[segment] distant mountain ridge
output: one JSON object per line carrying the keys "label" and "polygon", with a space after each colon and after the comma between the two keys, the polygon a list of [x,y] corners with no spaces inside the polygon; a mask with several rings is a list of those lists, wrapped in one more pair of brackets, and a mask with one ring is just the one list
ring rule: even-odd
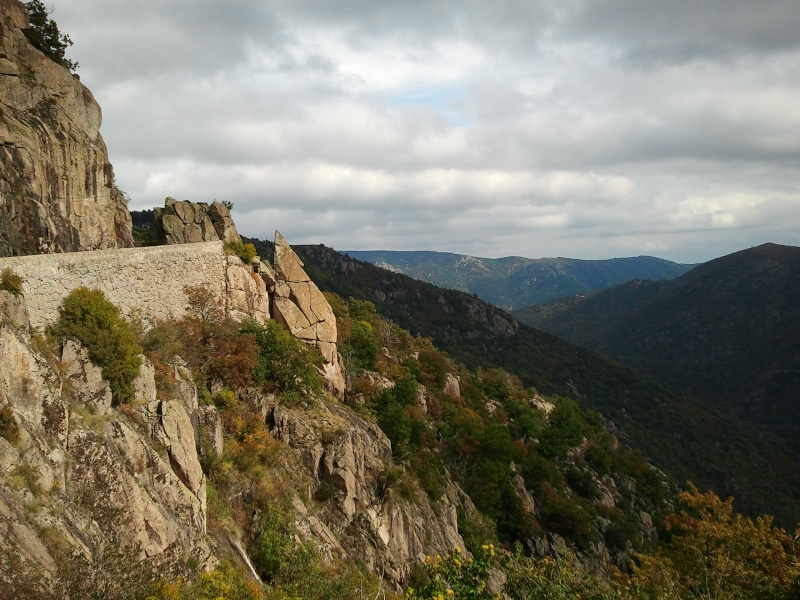
{"label": "distant mountain ridge", "polygon": [[[519,323],[506,312],[467,293],[442,288],[362,262],[321,246],[294,246],[307,271],[321,290],[374,302],[381,314],[415,334],[430,336],[438,348],[446,350],[453,359],[474,368],[503,367],[543,393],[565,395],[578,400],[582,406],[594,408],[625,432],[620,434],[678,480],[692,479],[697,484],[710,486],[723,496],[734,495],[739,508],[751,513],[774,513],[781,523],[796,523],[800,504],[800,470],[797,459],[780,440],[703,407],[691,399],[634,370]],[[271,244],[251,239],[262,257],[268,257],[272,251]]]}
{"label": "distant mountain ridge", "polygon": [[760,426],[782,437],[800,454],[800,294],[800,247],[765,244],[710,261],[671,281],[653,282],[635,281],[582,298],[526,308],[514,313],[521,321],[602,353],[646,372],[690,393],[710,406]]}
{"label": "distant mountain ridge", "polygon": [[493,259],[443,252],[421,251],[342,251],[353,258],[442,287],[473,293],[482,299],[504,309],[511,310],[604,289],[636,279],[660,280],[671,279],[683,274],[695,266],[682,264],[648,256],[599,260],[587,260],[564,258],[545,258],[533,259],[515,256]]}

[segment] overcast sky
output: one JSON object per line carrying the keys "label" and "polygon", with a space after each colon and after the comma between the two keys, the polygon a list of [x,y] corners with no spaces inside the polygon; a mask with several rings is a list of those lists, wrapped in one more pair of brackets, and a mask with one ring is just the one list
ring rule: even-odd
{"label": "overcast sky", "polygon": [[130,195],[133,210],[162,205],[166,196],[195,201],[230,200],[240,233],[270,240],[277,227],[291,243],[323,243],[337,249],[439,250],[482,256],[605,258],[648,254],[682,262],[698,262],[769,241],[800,246],[800,0],[497,0],[308,1],[302,0],[52,0],[53,17],[74,42],[67,56],[80,63],[79,74],[104,109],[102,129],[120,187]]}

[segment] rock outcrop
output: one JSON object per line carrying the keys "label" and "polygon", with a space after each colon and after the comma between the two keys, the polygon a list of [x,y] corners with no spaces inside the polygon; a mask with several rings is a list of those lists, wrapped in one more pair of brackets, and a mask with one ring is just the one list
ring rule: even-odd
{"label": "rock outcrop", "polygon": [[[153,400],[147,404],[116,409],[106,405],[107,385],[80,345],[67,341],[58,359],[33,348],[27,323],[18,323],[21,298],[0,291],[0,406],[4,421],[0,444],[0,551],[12,551],[52,572],[65,551],[79,551],[86,555],[106,543],[114,541],[168,575],[184,568],[188,556],[201,567],[213,565],[216,561],[206,541],[206,486],[195,443],[196,432],[183,399]],[[136,384],[137,394],[149,399],[156,395],[152,368],[144,368]],[[36,510],[25,509],[35,502]]]}
{"label": "rock outcrop", "polygon": [[407,498],[397,493],[387,474],[393,467],[391,443],[379,427],[344,406],[332,403],[318,407],[313,411],[293,409],[259,396],[249,400],[260,405],[268,427],[276,438],[287,444],[299,454],[305,477],[313,485],[308,494],[318,497],[325,495],[324,509],[315,515],[299,510],[298,517],[310,537],[331,554],[362,563],[373,572],[382,573],[391,582],[406,582],[420,555],[426,553],[446,553],[457,547],[466,552],[458,527],[457,510],[459,506],[469,514],[476,511],[470,500],[457,485],[448,479],[443,496],[434,505],[420,489]]}
{"label": "rock outcrop", "polygon": [[132,246],[131,220],[124,197],[116,187],[105,144],[100,134],[101,111],[90,91],[65,68],[52,61],[29,43],[23,31],[27,26],[27,13],[23,4],[15,0],[0,0],[0,214],[0,256],[74,251]]}
{"label": "rock outcrop", "polygon": [[272,316],[287,327],[294,336],[317,347],[325,360],[325,379],[331,391],[340,397],[344,394],[345,385],[342,367],[336,350],[337,332],[336,319],[328,302],[320,291],[303,269],[303,263],[281,234],[276,230],[275,235],[274,275],[276,282],[272,305]]}
{"label": "rock outcrop", "polygon": [[226,311],[233,318],[239,320],[249,317],[261,322],[270,318],[270,297],[265,280],[253,271],[252,266],[246,265],[236,256],[228,256],[226,268]]}
{"label": "rock outcrop", "polygon": [[178,201],[168,196],[165,201],[165,208],[155,208],[155,224],[156,234],[160,242],[166,244],[180,244],[215,241],[232,242],[242,242],[233,220],[227,207],[216,200],[212,204],[202,203],[194,203],[186,200]]}

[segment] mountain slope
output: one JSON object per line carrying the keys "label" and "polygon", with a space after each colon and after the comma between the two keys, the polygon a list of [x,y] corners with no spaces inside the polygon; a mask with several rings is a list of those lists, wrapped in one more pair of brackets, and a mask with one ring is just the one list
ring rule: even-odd
{"label": "mountain slope", "polygon": [[411,252],[395,251],[345,251],[351,257],[443,287],[474,293],[484,300],[506,309],[513,309],[607,288],[638,278],[654,280],[671,279],[688,271],[694,265],[684,265],[648,256],[602,260],[584,260],[564,258],[550,258],[532,259],[520,257],[508,257],[496,259],[479,258],[460,254],[420,251]]}
{"label": "mountain slope", "polygon": [[783,437],[796,451],[800,451],[800,407],[798,400],[800,380],[800,248],[766,244],[711,261],[672,281],[654,283],[637,281],[571,301],[521,310],[517,314],[520,319],[571,341],[604,353],[690,392],[710,405],[765,428]]}
{"label": "mountain slope", "polygon": [[[507,313],[464,292],[443,289],[349,258],[323,246],[301,246],[295,248],[305,263],[306,270],[321,289],[332,291],[346,298],[351,296],[372,301],[384,315],[411,332],[430,336],[437,346],[447,351],[454,359],[472,367],[502,367],[544,393],[572,396],[584,405],[598,410],[626,433],[630,444],[643,450],[659,466],[678,479],[689,479],[735,497],[740,507],[750,512],[770,512],[786,523],[794,523],[800,515],[800,464],[779,444],[738,423],[702,407],[684,395],[640,373],[517,322]],[[250,239],[264,256],[270,254],[269,246]]]}

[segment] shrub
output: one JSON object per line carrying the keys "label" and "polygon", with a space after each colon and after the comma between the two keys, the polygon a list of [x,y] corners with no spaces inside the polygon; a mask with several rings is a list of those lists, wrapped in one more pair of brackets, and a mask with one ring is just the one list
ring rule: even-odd
{"label": "shrub", "polygon": [[422,376],[421,380],[425,385],[437,388],[442,388],[444,384],[446,375],[450,368],[448,361],[439,351],[426,349],[419,352],[419,356],[418,360]]}
{"label": "shrub", "polygon": [[253,335],[258,346],[257,363],[253,371],[254,381],[268,388],[289,395],[296,394],[303,395],[308,393],[319,394],[322,388],[321,378],[315,366],[322,362],[322,357],[316,349],[292,336],[283,326],[273,320],[267,321],[263,326],[250,319],[243,324],[241,333]]}
{"label": "shrub", "polygon": [[102,368],[103,377],[110,382],[114,406],[134,399],[133,381],[138,376],[142,351],[132,327],[120,314],[120,309],[108,300],[102,291],[81,287],[72,291],[62,302],[59,319],[52,328],[52,333],[62,339],[70,337],[78,339],[88,351],[90,358]]}
{"label": "shrub", "polygon": [[517,600],[532,598],[540,598],[550,600],[571,600],[577,598],[607,598],[607,586],[597,577],[580,569],[576,564],[575,555],[568,551],[555,557],[547,556],[541,559],[525,556],[521,544],[516,542],[513,553],[505,554],[502,562],[507,578],[504,590],[508,597]]}
{"label": "shrub", "polygon": [[495,551],[493,544],[484,544],[479,551],[474,553],[474,558],[468,558],[462,555],[458,547],[449,554],[443,557],[439,555],[426,557],[422,564],[427,580],[416,589],[408,587],[405,597],[409,599],[448,598],[479,600],[483,599],[488,600],[495,597],[486,590],[488,573]]}
{"label": "shrub", "polygon": [[250,556],[256,569],[263,580],[269,582],[273,581],[290,558],[291,552],[294,546],[294,520],[289,510],[277,505],[270,505],[260,512],[256,519],[256,528],[258,532],[249,551]]}
{"label": "shrub", "polygon": [[252,243],[232,242],[225,242],[224,247],[226,253],[238,256],[245,264],[250,264],[257,253],[255,247]]}
{"label": "shrub", "polygon": [[0,276],[0,290],[4,290],[9,292],[16,296],[23,293],[22,283],[23,279],[10,268],[5,268]]}
{"label": "shrub", "polygon": [[549,426],[540,437],[540,452],[547,457],[552,457],[564,453],[570,448],[575,446],[581,442],[583,438],[585,423],[580,408],[573,400],[566,398],[558,398],[555,410],[551,414],[549,420]]}
{"label": "shrub", "polygon": [[362,369],[373,369],[380,349],[379,343],[376,337],[372,325],[367,321],[361,320],[353,323],[350,335],[350,345],[353,349],[356,367]]}
{"label": "shrub", "polygon": [[19,431],[18,426],[14,418],[11,408],[7,406],[3,406],[0,410],[0,436],[6,439],[10,444],[15,445],[19,440]]}
{"label": "shrub", "polygon": [[214,570],[203,573],[194,581],[186,581],[181,577],[161,585],[157,596],[151,596],[152,599],[175,600],[215,600],[222,598],[229,600],[261,600],[263,596],[262,590],[258,584],[250,579],[244,568],[233,564],[228,559],[218,565]]}

